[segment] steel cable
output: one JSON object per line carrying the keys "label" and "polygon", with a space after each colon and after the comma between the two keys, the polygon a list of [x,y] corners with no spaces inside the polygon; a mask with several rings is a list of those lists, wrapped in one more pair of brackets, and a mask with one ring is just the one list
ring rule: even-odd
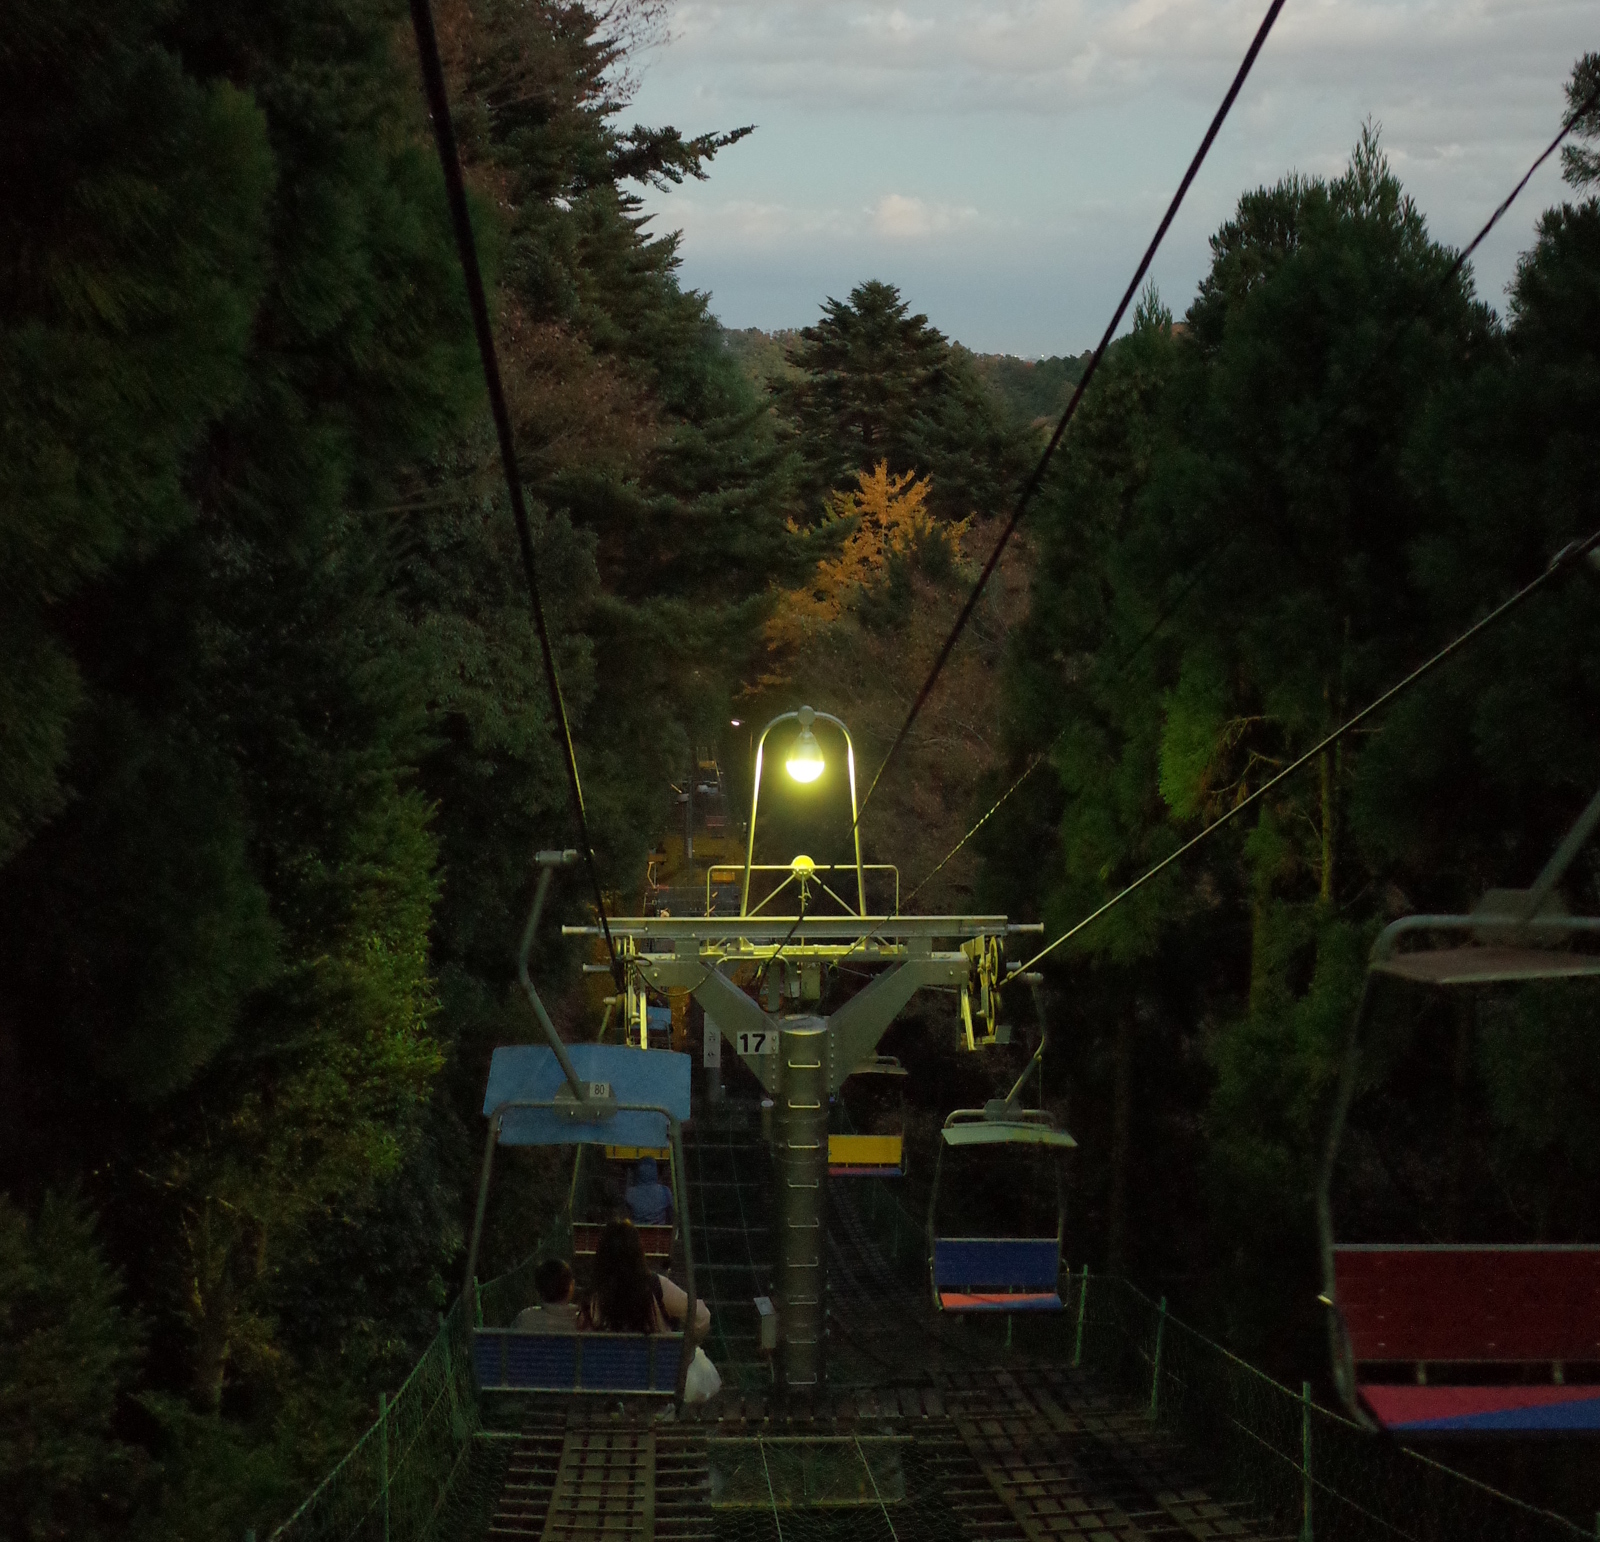
{"label": "steel cable", "polygon": [[939,652],[902,725],[873,778],[856,814],[858,824],[880,781],[904,743],[978,603],[1004,551],[1038,489],[1060,443],[1123,318],[1145,278],[1159,248],[1237,98],[1286,1],[1272,0],[1230,85],[1084,371],[1046,447],[1024,485],[1010,517]]}
{"label": "steel cable", "polygon": [[572,734],[540,591],[535,554],[509,412],[502,383],[483,279],[472,227],[435,28],[429,0],[409,0],[422,77],[446,187],[449,209],[493,419],[548,689],[581,848],[608,953],[615,989],[625,990],[625,975],[610,927],[589,830]]}
{"label": "steel cable", "polygon": [[1333,745],[1369,717],[1386,706],[1485,631],[1492,627],[1576,560],[1600,549],[1600,530],[1586,538],[1572,542],[1558,552],[1543,572],[1344,722],[1234,806],[1009,973],[1001,987],[1035,967],[1042,960],[1191,851]]}

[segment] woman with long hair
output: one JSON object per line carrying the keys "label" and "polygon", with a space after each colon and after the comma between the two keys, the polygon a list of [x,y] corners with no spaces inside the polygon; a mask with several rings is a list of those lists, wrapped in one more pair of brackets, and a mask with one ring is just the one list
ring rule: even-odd
{"label": "woman with long hair", "polygon": [[[620,1217],[606,1224],[596,1248],[592,1287],[579,1312],[579,1327],[597,1331],[658,1333],[682,1329],[689,1305],[686,1293],[671,1280],[649,1268],[641,1236],[631,1221]],[[696,1318],[691,1338],[703,1339],[711,1327],[709,1310],[703,1299],[696,1303]]]}

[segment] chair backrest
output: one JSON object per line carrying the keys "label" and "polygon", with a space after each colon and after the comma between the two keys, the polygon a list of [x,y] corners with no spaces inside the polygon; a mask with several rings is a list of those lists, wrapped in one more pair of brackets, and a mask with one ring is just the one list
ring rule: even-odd
{"label": "chair backrest", "polygon": [[864,1170],[898,1170],[902,1167],[903,1149],[903,1135],[830,1134],[828,1138],[828,1161],[831,1170]]}
{"label": "chair backrest", "polygon": [[[647,1258],[662,1263],[670,1258],[674,1233],[672,1225],[647,1225],[637,1227]],[[604,1228],[603,1223],[575,1223],[572,1228],[574,1257],[594,1257],[600,1236]]]}
{"label": "chair backrest", "polygon": [[1015,1290],[1027,1292],[1054,1291],[1058,1286],[1060,1251],[1056,1238],[1031,1239],[1011,1238],[967,1238],[935,1239],[933,1265],[935,1286],[941,1290]]}
{"label": "chair backrest", "polygon": [[504,1328],[475,1329],[473,1344],[474,1365],[480,1391],[529,1391],[674,1395],[682,1347],[682,1334],[540,1333]]}
{"label": "chair backrest", "polygon": [[1337,1298],[1355,1362],[1600,1362],[1600,1246],[1417,1246],[1353,1245],[1334,1249]]}

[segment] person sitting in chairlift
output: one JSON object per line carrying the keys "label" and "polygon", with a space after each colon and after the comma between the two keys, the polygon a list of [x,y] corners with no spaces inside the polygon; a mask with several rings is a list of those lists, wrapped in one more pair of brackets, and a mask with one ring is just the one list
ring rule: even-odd
{"label": "person sitting in chairlift", "polygon": [[[579,1327],[598,1331],[656,1333],[682,1330],[688,1303],[685,1291],[668,1278],[650,1269],[639,1232],[631,1220],[619,1218],[607,1223],[597,1243],[592,1286],[578,1310]],[[710,1328],[710,1312],[703,1298],[696,1303],[696,1318],[691,1337],[703,1340]]]}
{"label": "person sitting in chairlift", "polygon": [[[593,1286],[579,1311],[579,1328],[613,1332],[663,1333],[685,1328],[688,1304],[687,1293],[665,1276],[649,1268],[641,1236],[631,1221],[617,1217],[604,1228],[597,1246]],[[704,1299],[696,1301],[695,1321],[688,1331],[688,1340],[695,1345],[682,1387],[685,1403],[706,1402],[721,1390],[721,1376],[697,1342],[708,1336],[711,1318]]]}
{"label": "person sitting in chairlift", "polygon": [[558,1258],[542,1260],[535,1270],[534,1281],[542,1305],[528,1308],[518,1313],[512,1324],[513,1329],[543,1333],[571,1333],[580,1329],[579,1310],[575,1300],[576,1280],[572,1269],[566,1261]]}
{"label": "person sitting in chairlift", "polygon": [[630,1171],[624,1198],[629,1216],[635,1225],[669,1225],[673,1219],[672,1191],[660,1181],[656,1160],[651,1157],[640,1158]]}

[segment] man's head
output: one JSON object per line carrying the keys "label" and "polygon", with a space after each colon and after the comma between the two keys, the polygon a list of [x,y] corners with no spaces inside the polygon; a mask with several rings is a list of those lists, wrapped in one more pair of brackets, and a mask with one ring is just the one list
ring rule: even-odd
{"label": "man's head", "polygon": [[637,1184],[643,1186],[654,1185],[659,1182],[658,1169],[656,1161],[653,1157],[645,1157],[638,1160],[634,1170],[634,1179]]}
{"label": "man's head", "polygon": [[569,1302],[573,1294],[575,1281],[572,1269],[564,1260],[553,1258],[544,1260],[536,1268],[534,1282],[541,1299],[545,1304],[559,1304]]}

